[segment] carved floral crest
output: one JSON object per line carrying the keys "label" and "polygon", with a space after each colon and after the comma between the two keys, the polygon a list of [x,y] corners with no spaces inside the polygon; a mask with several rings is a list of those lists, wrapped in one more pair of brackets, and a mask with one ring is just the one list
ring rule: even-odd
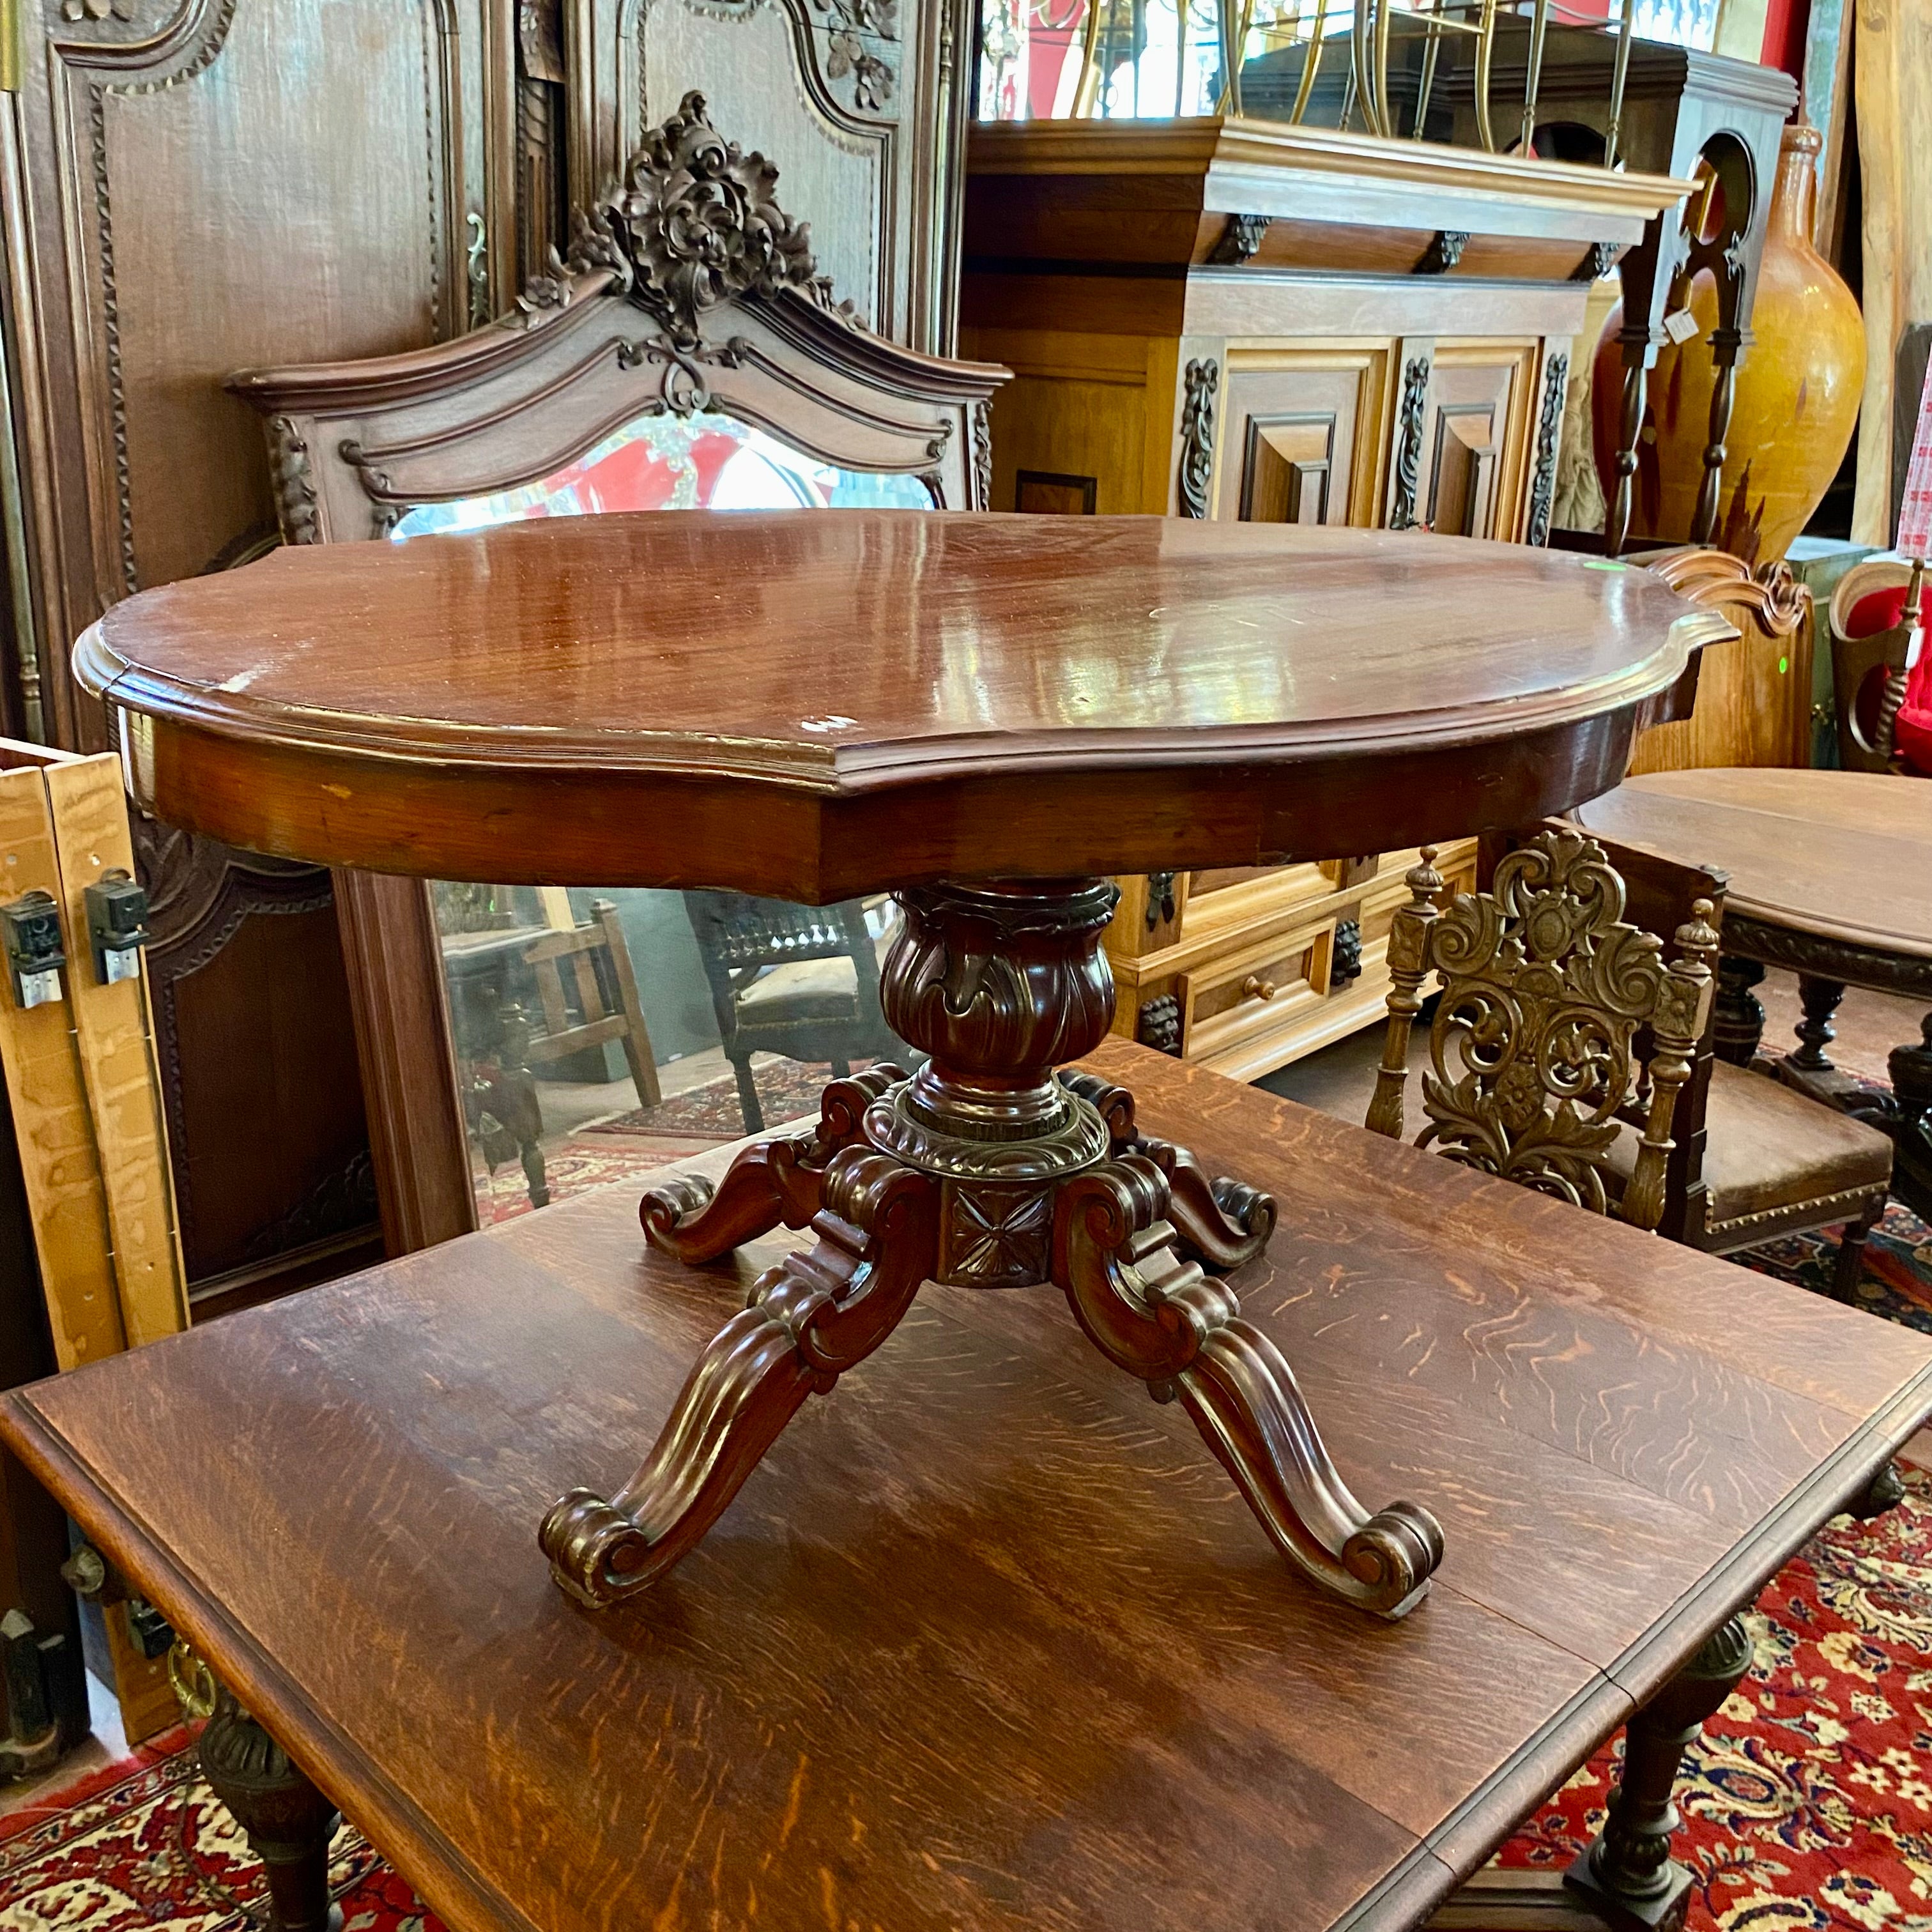
{"label": "carved floral crest", "polygon": [[519,303],[532,320],[568,304],[574,278],[598,268],[610,270],[631,299],[661,323],[674,347],[689,352],[702,340],[701,318],[710,310],[748,295],[770,298],[790,288],[856,324],[850,305],[835,303],[829,278],[818,274],[809,242],[809,224],[789,218],[776,201],[778,171],[762,154],[726,141],[709,122],[704,95],[691,92],[664,124],[646,134],[627,164],[622,179],[608,188],[591,210],[574,216],[572,250],[567,261],[553,257],[551,274],[533,280]]}

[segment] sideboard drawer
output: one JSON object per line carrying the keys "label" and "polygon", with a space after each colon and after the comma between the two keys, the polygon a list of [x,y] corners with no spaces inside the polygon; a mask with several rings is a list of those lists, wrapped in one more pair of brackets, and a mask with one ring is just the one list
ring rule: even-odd
{"label": "sideboard drawer", "polygon": [[1246,1078],[1279,1063],[1284,1040],[1328,993],[1336,922],[1332,915],[1306,926],[1294,928],[1196,968],[1186,979],[1184,1058],[1234,1078]]}

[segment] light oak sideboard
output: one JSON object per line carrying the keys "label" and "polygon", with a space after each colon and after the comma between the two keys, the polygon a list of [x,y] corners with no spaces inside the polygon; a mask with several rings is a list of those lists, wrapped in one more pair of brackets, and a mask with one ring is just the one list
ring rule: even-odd
{"label": "light oak sideboard", "polygon": [[[1124,513],[1403,528],[1538,544],[1547,542],[1566,397],[1590,288],[1688,189],[1682,181],[1309,128],[1214,117],[1154,122],[1042,122],[976,125],[970,136],[961,352],[1015,370],[992,408],[992,507],[1079,515]],[[1128,879],[1108,940],[1120,990],[1115,1029],[1234,1077],[1252,1079],[1374,1020],[1387,993],[1386,934],[1412,853],[1341,857],[1317,865]],[[1445,844],[1438,866],[1452,888],[1474,882],[1474,846]]]}

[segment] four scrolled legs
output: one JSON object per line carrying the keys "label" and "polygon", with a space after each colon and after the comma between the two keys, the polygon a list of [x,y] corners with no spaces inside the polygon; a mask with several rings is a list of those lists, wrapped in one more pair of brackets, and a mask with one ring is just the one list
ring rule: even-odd
{"label": "four scrolled legs", "polygon": [[859,1075],[834,1080],[823,1092],[820,1123],[811,1133],[767,1138],[742,1150],[716,1186],[701,1176],[681,1175],[644,1195],[640,1207],[640,1221],[652,1245],[689,1266],[709,1262],[781,1225],[796,1229],[806,1226],[819,1210],[826,1166],[838,1151],[860,1142],[864,1111],[884,1093],[907,1077],[902,1069],[886,1063]]}
{"label": "four scrolled legs", "polygon": [[1179,1400],[1281,1551],[1331,1592],[1386,1618],[1402,1616],[1420,1600],[1442,1556],[1442,1531],[1426,1510],[1402,1502],[1372,1514],[1361,1508],[1334,1467],[1287,1362],[1267,1336],[1241,1318],[1234,1292],[1178,1252],[1166,1175],[1151,1159],[1132,1153],[1101,1165],[1066,1184],[1060,1192],[1054,1235],[1054,1274],[1084,1332],[1112,1361],[1146,1382],[1158,1400]]}
{"label": "four scrolled legs", "polygon": [[809,1394],[830,1391],[840,1374],[874,1350],[897,1324],[937,1262],[939,1184],[890,1157],[855,1145],[836,1154],[824,1172],[812,1249],[791,1255],[758,1278],[746,1309],[718,1332],[694,1367],[651,1454],[632,1480],[608,1501],[583,1488],[567,1492],[546,1515],[538,1538],[558,1583],[584,1604],[601,1607],[637,1592],[670,1568],[703,1538]]}

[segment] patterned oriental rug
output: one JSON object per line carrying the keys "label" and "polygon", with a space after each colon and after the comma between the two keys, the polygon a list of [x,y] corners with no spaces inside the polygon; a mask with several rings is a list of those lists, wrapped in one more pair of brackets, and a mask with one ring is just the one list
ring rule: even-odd
{"label": "patterned oriental rug", "polygon": [[[1690,1932],[1932,1932],[1932,1474],[1909,1468],[1904,1503],[1870,1525],[1838,1518],[1772,1581],[1751,1618],[1758,1666],[1712,1719],[1689,1759],[1678,1798],[1686,1822],[1676,1849],[1694,1874]],[[0,1932],[266,1932],[263,1886],[239,1832],[200,1779],[191,1738],[185,1731],[0,1821]],[[1498,1862],[1513,1867],[1565,1866],[1597,1831],[1614,1781],[1621,1742],[1600,1752],[1504,1849]],[[1894,1205],[1871,1240],[1864,1300],[1875,1311],[1932,1332],[1932,1229]],[[348,1932],[442,1932],[441,1924],[350,1826],[334,1846],[333,1878]],[[1820,1288],[1829,1280],[1832,1240],[1802,1236],[1752,1256],[1762,1270]]]}

